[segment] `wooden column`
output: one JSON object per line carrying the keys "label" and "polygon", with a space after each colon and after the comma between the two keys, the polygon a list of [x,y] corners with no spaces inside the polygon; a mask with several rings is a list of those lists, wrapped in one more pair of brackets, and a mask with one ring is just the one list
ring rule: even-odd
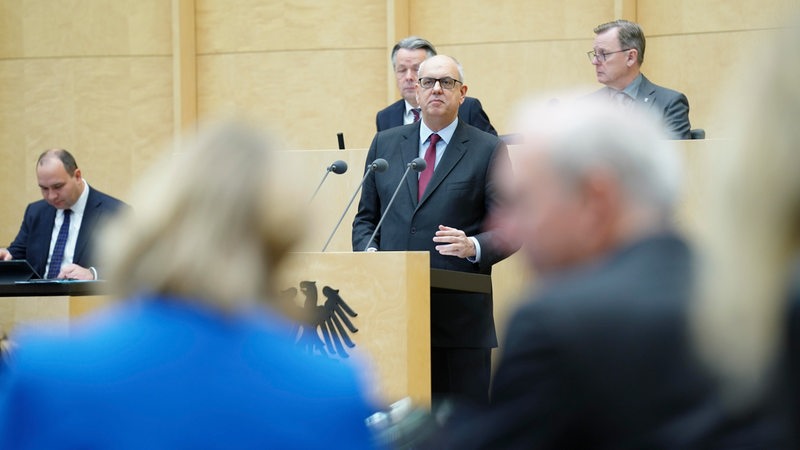
{"label": "wooden column", "polygon": [[387,90],[387,105],[396,101],[400,95],[396,87],[394,72],[389,59],[391,48],[401,39],[410,35],[409,12],[409,0],[387,0],[386,4],[387,10],[386,38]]}
{"label": "wooden column", "polygon": [[614,6],[615,18],[628,20],[635,22],[637,21],[637,0],[614,0]]}
{"label": "wooden column", "polygon": [[182,136],[186,132],[195,131],[197,118],[197,76],[196,67],[195,0],[172,0],[172,37],[173,75],[174,147],[177,152],[181,147]]}

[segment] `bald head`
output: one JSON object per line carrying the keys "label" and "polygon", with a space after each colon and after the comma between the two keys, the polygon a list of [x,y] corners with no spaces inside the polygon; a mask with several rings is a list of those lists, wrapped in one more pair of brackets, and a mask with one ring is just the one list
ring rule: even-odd
{"label": "bald head", "polygon": [[433,131],[439,131],[453,122],[458,114],[458,109],[466,95],[467,87],[464,83],[463,71],[457,60],[447,55],[437,55],[426,60],[420,65],[419,72],[420,82],[417,86],[417,100],[422,113],[422,118],[425,124]]}

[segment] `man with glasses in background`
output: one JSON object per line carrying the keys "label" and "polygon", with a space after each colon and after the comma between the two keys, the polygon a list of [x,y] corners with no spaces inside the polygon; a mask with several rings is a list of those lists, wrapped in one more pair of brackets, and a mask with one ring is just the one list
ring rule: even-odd
{"label": "man with glasses in background", "polygon": [[[426,59],[438,54],[430,42],[417,36],[410,36],[399,41],[393,48],[391,55],[392,67],[394,71],[398,88],[403,98],[385,108],[377,113],[376,118],[377,131],[381,131],[406,124],[414,123],[420,119],[420,108],[416,98],[416,90],[419,66]],[[463,102],[459,108],[458,115],[460,119],[479,129],[494,135],[497,134],[479,100],[471,97],[465,97]]]}
{"label": "man with glasses in background", "polygon": [[649,81],[641,72],[644,57],[646,40],[642,30],[638,24],[624,20],[618,20],[597,26],[594,30],[595,36],[593,50],[587,53],[595,69],[597,81],[607,86],[592,95],[601,98],[606,97],[625,107],[636,107],[659,113],[662,117],[668,134],[674,139],[691,139],[688,98],[682,93],[659,86]]}
{"label": "man with glasses in background", "polygon": [[[367,156],[367,164],[381,157],[388,161],[390,167],[383,173],[370,173],[365,180],[357,213],[353,224],[352,241],[354,251],[426,251],[430,253],[430,267],[440,269],[490,275],[492,266],[509,255],[514,249],[500,229],[488,225],[496,203],[492,168],[496,163],[506,167],[508,158],[505,146],[501,140],[470,125],[457,116],[467,91],[461,66],[450,56],[438,55],[421,62],[415,97],[421,108],[421,121],[376,133]],[[431,292],[430,320],[431,326],[431,371],[434,408],[440,401],[453,398],[479,404],[487,404],[491,364],[491,349],[497,346],[491,294],[463,292],[433,288]],[[402,182],[407,165],[415,158],[425,158],[427,168],[417,175],[414,171]],[[391,210],[386,207],[396,187],[403,182]],[[375,239],[369,240],[384,214],[386,219]]]}

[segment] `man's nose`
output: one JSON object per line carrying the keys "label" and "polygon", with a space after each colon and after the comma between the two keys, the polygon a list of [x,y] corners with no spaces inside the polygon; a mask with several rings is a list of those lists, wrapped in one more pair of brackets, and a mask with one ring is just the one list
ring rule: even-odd
{"label": "man's nose", "polygon": [[405,71],[405,79],[411,81],[415,81],[416,79],[416,73],[410,68]]}
{"label": "man's nose", "polygon": [[433,87],[432,85],[432,91],[439,93],[443,91],[443,89],[439,80],[436,80],[434,83]]}

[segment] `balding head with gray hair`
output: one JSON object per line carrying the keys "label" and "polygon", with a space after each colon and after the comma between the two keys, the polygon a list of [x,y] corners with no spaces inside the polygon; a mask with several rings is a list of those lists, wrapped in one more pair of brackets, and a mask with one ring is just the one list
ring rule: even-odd
{"label": "balding head with gray hair", "polygon": [[522,224],[520,232],[531,240],[529,251],[534,263],[544,270],[562,269],[602,255],[643,235],[651,234],[669,226],[680,191],[681,179],[681,162],[672,142],[666,139],[658,120],[648,115],[625,111],[609,103],[583,100],[576,102],[545,102],[527,104],[518,116],[517,125],[525,143],[515,150],[515,187],[519,202],[517,214]]}

